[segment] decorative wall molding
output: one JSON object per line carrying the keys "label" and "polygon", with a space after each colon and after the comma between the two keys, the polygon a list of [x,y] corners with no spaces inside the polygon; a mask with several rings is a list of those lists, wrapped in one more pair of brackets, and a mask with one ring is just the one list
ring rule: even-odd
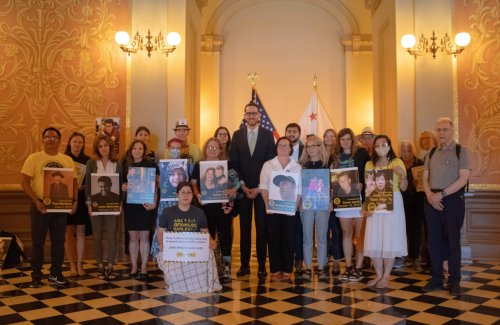
{"label": "decorative wall molding", "polygon": [[1,22],[0,27],[0,162],[0,184],[15,184],[19,182],[19,171],[28,155],[41,149],[41,130],[50,125],[61,130],[63,136],[62,151],[70,133],[76,129],[87,136],[87,148],[90,148],[95,132],[96,117],[124,117],[126,86],[126,59],[113,42],[117,17],[128,17],[128,0],[114,1],[91,1],[42,0],[38,1],[8,1],[0,9]]}
{"label": "decorative wall molding", "polygon": [[381,3],[382,0],[365,0],[365,6],[366,8],[371,10],[372,16],[378,8]]}
{"label": "decorative wall molding", "polygon": [[196,3],[200,12],[202,12],[203,8],[207,5],[208,0],[196,0]]}
{"label": "decorative wall molding", "polygon": [[202,35],[201,38],[201,52],[220,52],[222,46],[223,46],[224,42],[220,36],[216,35]]}
{"label": "decorative wall molding", "polygon": [[373,49],[373,43],[372,36],[370,35],[350,35],[345,37],[344,37],[341,42],[344,47],[345,51],[360,52],[371,52]]}

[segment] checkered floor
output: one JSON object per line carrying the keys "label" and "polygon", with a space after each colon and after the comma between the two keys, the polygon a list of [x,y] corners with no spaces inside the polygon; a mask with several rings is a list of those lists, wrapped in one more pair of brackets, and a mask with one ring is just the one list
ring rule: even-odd
{"label": "checkered floor", "polygon": [[[359,283],[344,283],[332,278],[327,282],[319,282],[316,277],[310,282],[299,283],[269,282],[258,286],[256,264],[251,265],[252,275],[237,279],[235,274],[239,264],[236,259],[233,265],[233,282],[224,286],[221,293],[194,295],[165,295],[162,274],[151,262],[150,277],[146,282],[128,279],[129,270],[127,264],[116,265],[119,278],[112,282],[97,279],[95,261],[86,261],[85,266],[87,273],[85,277],[72,278],[68,287],[58,289],[49,285],[45,278],[43,287],[36,289],[29,288],[30,270],[26,267],[3,270],[0,274],[0,324],[76,324],[230,324],[441,324],[500,324],[500,263],[476,263],[463,266],[462,296],[452,298],[446,290],[423,295],[421,288],[429,277],[423,273],[405,269],[393,272],[391,287],[382,291],[366,287],[367,278]],[[70,275],[66,266],[65,275]]]}

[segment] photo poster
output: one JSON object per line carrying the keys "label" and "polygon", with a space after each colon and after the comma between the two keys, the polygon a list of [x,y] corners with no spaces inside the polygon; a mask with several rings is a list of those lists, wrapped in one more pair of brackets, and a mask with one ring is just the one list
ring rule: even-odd
{"label": "photo poster", "polygon": [[119,152],[120,138],[120,117],[101,117],[96,119],[96,135],[106,135],[110,137],[113,141],[115,145],[115,152],[118,156]]}
{"label": "photo poster", "polygon": [[268,213],[275,213],[289,215],[295,215],[297,208],[297,197],[300,174],[296,173],[283,172],[279,171],[273,171],[271,174],[271,183],[269,189],[269,206]]}
{"label": "photo poster", "polygon": [[79,187],[81,187],[83,183],[84,177],[85,179],[86,170],[86,166],[87,165],[76,162],[74,162],[75,164],[75,169],[77,176],[77,182]]}
{"label": "photo poster", "polygon": [[189,181],[188,174],[188,159],[163,159],[159,161],[160,177],[160,201],[177,201],[177,195],[176,191],[179,183],[185,181]]}
{"label": "photo poster", "polygon": [[227,160],[218,160],[216,161],[200,161],[200,181],[198,185],[202,199],[202,204],[211,203],[224,203],[229,202],[229,196],[223,192],[229,188],[228,175],[228,167]]}
{"label": "photo poster", "polygon": [[417,166],[412,168],[411,169],[411,170],[413,178],[417,192],[424,192],[423,183],[423,178],[424,166]]}
{"label": "photo poster", "polygon": [[366,210],[370,213],[387,213],[393,210],[393,169],[373,169],[371,170],[365,170],[365,181],[366,185],[365,194],[365,200]]}
{"label": "photo poster", "polygon": [[361,193],[356,186],[359,182],[359,175],[357,167],[350,167],[352,168],[330,169],[330,178],[332,186],[332,194],[334,211],[351,210],[359,210],[362,206]]}
{"label": "photo poster", "polygon": [[47,167],[43,169],[44,175],[44,183],[43,202],[48,213],[49,212],[68,213],[72,212],[73,202],[74,168],[55,168]]}
{"label": "photo poster", "polygon": [[304,210],[324,211],[328,211],[330,200],[330,179],[329,174],[331,172],[327,169],[303,169],[301,173],[302,182],[302,206]]}
{"label": "photo poster", "polygon": [[0,237],[0,272],[3,268],[6,257],[7,256],[9,247],[12,240],[12,238],[10,237]]}
{"label": "photo poster", "polygon": [[128,171],[127,182],[127,203],[132,204],[155,204],[155,189],[156,169],[149,167],[129,167]]}
{"label": "photo poster", "polygon": [[120,195],[120,181],[118,173],[112,173],[108,174],[100,173],[91,173],[91,206],[93,215],[115,215],[120,213],[121,202]]}

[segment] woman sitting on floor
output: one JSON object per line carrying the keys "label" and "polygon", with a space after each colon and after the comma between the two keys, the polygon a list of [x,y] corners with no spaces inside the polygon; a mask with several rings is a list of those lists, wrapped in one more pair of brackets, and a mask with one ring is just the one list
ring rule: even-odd
{"label": "woman sitting on floor", "polygon": [[208,229],[207,220],[203,210],[191,205],[193,198],[193,185],[188,182],[181,182],[177,187],[178,204],[172,207],[166,208],[160,216],[157,238],[160,250],[158,257],[158,266],[164,272],[164,276],[167,293],[193,293],[214,292],[223,289],[218,279],[217,268],[213,251],[216,247],[216,242],[210,238],[209,248],[210,248],[208,262],[172,262],[163,260],[163,235],[165,231],[176,232],[199,232],[208,233]]}

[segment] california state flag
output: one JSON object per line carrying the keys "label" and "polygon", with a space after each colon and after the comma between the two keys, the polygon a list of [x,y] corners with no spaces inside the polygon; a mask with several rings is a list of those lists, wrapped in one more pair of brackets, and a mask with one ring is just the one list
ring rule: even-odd
{"label": "california state flag", "polygon": [[334,125],[331,121],[324,108],[318,96],[316,87],[314,84],[313,92],[308,105],[305,110],[302,116],[300,121],[300,125],[302,129],[302,135],[304,139],[309,135],[316,135],[322,138],[324,131],[330,128],[336,130]]}

